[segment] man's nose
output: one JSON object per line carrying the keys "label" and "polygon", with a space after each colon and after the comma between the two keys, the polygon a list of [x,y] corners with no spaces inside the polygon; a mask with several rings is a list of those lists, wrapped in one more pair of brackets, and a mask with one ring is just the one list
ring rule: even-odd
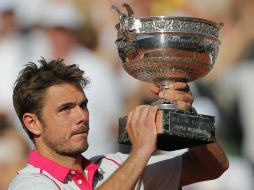
{"label": "man's nose", "polygon": [[85,109],[81,107],[78,107],[78,115],[81,121],[82,119],[83,121],[86,120],[84,121],[88,120],[89,116],[89,112],[88,109]]}

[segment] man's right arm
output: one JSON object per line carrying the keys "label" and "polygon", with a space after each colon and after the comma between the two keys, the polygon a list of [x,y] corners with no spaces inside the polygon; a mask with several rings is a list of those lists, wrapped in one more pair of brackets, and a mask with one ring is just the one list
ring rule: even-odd
{"label": "man's right arm", "polygon": [[128,120],[126,125],[126,129],[128,133],[129,138],[132,143],[132,149],[130,154],[128,158],[120,168],[108,179],[100,186],[97,190],[130,190],[134,188],[146,165],[149,159],[156,148],[157,132],[155,121],[156,116],[158,108],[153,106],[147,106],[139,106],[132,112],[128,116]]}

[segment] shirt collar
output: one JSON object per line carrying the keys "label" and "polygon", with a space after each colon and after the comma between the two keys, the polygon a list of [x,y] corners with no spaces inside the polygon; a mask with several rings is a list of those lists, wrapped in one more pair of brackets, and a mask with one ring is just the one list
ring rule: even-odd
{"label": "shirt collar", "polygon": [[[34,150],[31,150],[29,154],[28,163],[34,166],[43,170],[44,170],[55,178],[63,183],[64,183],[65,180],[68,174],[70,173],[71,169],[57,163],[45,157]],[[83,161],[83,169],[94,170],[93,174],[98,169],[98,165],[88,160],[84,157],[81,158],[83,158],[82,163]]]}

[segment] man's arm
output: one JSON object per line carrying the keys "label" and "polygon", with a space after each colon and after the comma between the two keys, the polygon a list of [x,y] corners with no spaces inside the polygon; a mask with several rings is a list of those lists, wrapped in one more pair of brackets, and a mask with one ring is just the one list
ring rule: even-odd
{"label": "man's arm", "polygon": [[100,186],[97,190],[130,190],[134,188],[146,165],[149,159],[156,148],[157,132],[155,120],[157,114],[158,108],[154,106],[150,106],[139,106],[132,112],[128,116],[128,120],[126,125],[126,129],[128,133],[128,137],[132,143],[132,149],[130,154],[128,158],[120,168],[107,180]]}
{"label": "man's arm", "polygon": [[229,166],[229,162],[223,150],[218,143],[219,142],[215,142],[213,143],[190,148],[189,151],[182,155],[182,174],[180,183],[182,187],[183,186],[193,183],[217,178],[223,174],[228,168]]}
{"label": "man's arm", "polygon": [[125,190],[130,190],[134,189],[135,186],[145,167],[150,157],[150,156],[145,153],[136,151],[132,151],[128,158],[120,168],[107,180],[96,190],[120,190],[118,189]]}
{"label": "man's arm", "polygon": [[[229,167],[229,163],[227,158],[223,150],[217,142],[209,144],[190,148],[189,151],[184,154],[182,158],[182,172],[180,184],[182,186],[201,181],[209,180],[217,178]],[[183,110],[187,110],[191,108],[193,100],[190,89],[186,83],[177,82],[172,84],[171,84],[170,88],[159,94],[160,98],[168,99],[169,100],[173,100],[178,108]],[[159,93],[159,90],[156,85],[151,88],[155,95]]]}

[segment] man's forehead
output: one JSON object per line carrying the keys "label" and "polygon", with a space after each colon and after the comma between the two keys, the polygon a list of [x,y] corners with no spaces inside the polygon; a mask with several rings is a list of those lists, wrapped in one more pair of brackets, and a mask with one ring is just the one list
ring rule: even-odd
{"label": "man's forehead", "polygon": [[87,99],[85,94],[83,90],[84,89],[78,88],[76,86],[69,84],[61,84],[59,85],[55,85],[50,87],[47,91],[47,99],[50,101],[58,102],[65,101],[74,101],[74,100],[78,101],[82,101],[85,99]]}

